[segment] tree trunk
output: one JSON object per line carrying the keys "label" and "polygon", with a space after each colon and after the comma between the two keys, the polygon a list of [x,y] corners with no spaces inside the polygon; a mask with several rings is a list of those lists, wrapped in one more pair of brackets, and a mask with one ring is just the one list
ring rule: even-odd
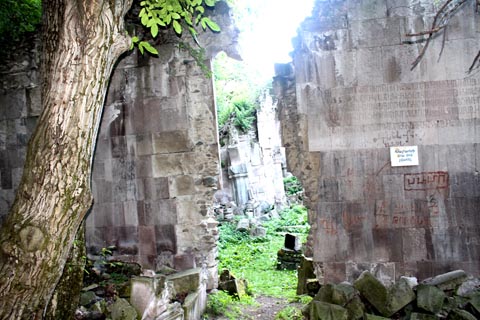
{"label": "tree trunk", "polygon": [[30,142],[22,178],[12,209],[2,227],[0,238],[0,319],[42,319],[48,303],[62,272],[77,230],[92,202],[90,183],[92,157],[109,78],[114,64],[120,55],[128,49],[130,41],[126,35],[123,26],[125,13],[130,8],[132,0],[43,0],[44,29],[42,62],[43,66],[42,101],[44,109]]}

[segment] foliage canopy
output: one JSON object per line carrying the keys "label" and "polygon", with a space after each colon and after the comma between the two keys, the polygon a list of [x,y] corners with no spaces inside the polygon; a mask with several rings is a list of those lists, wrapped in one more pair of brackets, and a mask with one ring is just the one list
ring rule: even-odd
{"label": "foliage canopy", "polygon": [[0,3],[0,44],[1,42],[0,50],[2,54],[7,50],[7,47],[12,47],[12,44],[19,40],[25,33],[34,31],[41,21],[41,0],[2,0]]}

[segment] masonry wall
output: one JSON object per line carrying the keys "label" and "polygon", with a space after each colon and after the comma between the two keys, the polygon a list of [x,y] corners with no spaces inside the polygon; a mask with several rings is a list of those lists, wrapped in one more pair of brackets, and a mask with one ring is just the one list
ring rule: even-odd
{"label": "masonry wall", "polygon": [[[217,269],[217,225],[212,212],[213,195],[218,186],[219,154],[213,82],[185,49],[180,49],[177,36],[167,33],[160,38],[158,59],[142,55],[135,51],[129,53],[119,61],[111,78],[95,152],[92,179],[94,204],[86,220],[86,241],[89,254],[98,254],[104,247],[115,246],[114,258],[140,263],[144,268],[157,270],[165,266],[181,270],[204,266],[209,271],[208,288],[216,287]],[[26,55],[18,55],[1,69],[0,80],[0,217],[4,217],[13,202],[15,191],[21,176],[27,143],[42,109],[38,81],[38,53],[36,48],[25,49]],[[215,20],[223,28],[220,34],[202,33],[197,39],[205,49],[205,67],[210,69],[210,59],[222,49],[235,56],[237,31],[225,4],[221,3],[216,7]],[[200,48],[191,41],[192,49]],[[183,40],[188,42],[188,35]]]}
{"label": "masonry wall", "polygon": [[[429,29],[436,9],[431,1],[395,0],[317,0],[312,16],[304,21],[295,42],[292,65],[277,66],[275,85],[281,108],[283,142],[286,147],[288,168],[304,182],[312,227],[308,242],[308,253],[313,257],[317,276],[322,281],[353,280],[361,271],[369,269],[387,282],[402,275],[412,275],[423,278],[458,267],[478,276],[480,268],[480,228],[478,223],[480,203],[480,77],[478,72],[465,74],[480,47],[480,16],[475,10],[475,1],[468,1],[451,20],[442,51],[442,36],[434,40],[417,68],[411,71],[411,66],[425,43],[414,43],[405,34]],[[390,147],[418,146],[419,165],[393,167],[390,158]]]}

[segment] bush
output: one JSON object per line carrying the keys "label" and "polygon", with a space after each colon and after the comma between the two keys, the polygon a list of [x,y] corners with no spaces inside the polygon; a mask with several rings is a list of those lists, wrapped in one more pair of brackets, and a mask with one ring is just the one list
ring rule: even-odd
{"label": "bush", "polygon": [[287,195],[296,195],[303,192],[303,187],[300,181],[295,176],[291,176],[291,177],[284,178],[283,182],[284,184],[284,189]]}

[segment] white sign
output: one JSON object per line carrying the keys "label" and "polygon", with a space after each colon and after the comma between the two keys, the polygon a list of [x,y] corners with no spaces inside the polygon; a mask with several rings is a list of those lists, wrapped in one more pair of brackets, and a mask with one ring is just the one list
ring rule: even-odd
{"label": "white sign", "polygon": [[390,147],[390,151],[391,165],[392,167],[401,166],[414,166],[419,165],[418,154],[418,146],[399,146],[397,147]]}

